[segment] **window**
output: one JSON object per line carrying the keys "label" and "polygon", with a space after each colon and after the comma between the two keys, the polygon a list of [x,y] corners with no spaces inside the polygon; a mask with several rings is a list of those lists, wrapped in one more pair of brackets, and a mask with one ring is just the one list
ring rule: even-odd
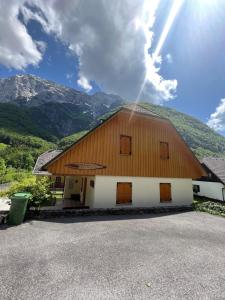
{"label": "window", "polygon": [[169,159],[169,146],[167,142],[160,142],[160,158],[165,160],[168,159]]}
{"label": "window", "polygon": [[94,188],[94,180],[90,180],[90,187]]}
{"label": "window", "polygon": [[117,195],[116,204],[131,204],[132,202],[132,183],[126,182],[118,182],[117,185]]}
{"label": "window", "polygon": [[61,177],[58,177],[58,175],[55,179],[56,184],[57,183],[61,183]]}
{"label": "window", "polygon": [[200,186],[198,185],[193,185],[193,192],[195,193],[199,193],[200,191]]}
{"label": "window", "polygon": [[171,192],[171,184],[169,183],[160,183],[160,202],[170,202],[172,201]]}
{"label": "window", "polygon": [[120,154],[127,155],[131,155],[131,137],[129,136],[121,135],[120,138]]}

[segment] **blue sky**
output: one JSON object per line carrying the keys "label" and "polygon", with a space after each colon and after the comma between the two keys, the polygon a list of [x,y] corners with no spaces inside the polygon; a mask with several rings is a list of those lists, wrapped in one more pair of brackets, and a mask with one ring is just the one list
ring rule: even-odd
{"label": "blue sky", "polygon": [[[30,73],[76,89],[93,93],[100,90],[121,95],[122,97],[132,100],[137,99],[139,91],[146,74],[149,74],[139,99],[171,107],[196,117],[209,124],[213,128],[224,134],[225,130],[225,82],[225,1],[217,0],[187,0],[135,1],[122,2],[117,0],[117,6],[104,5],[102,0],[87,0],[85,5],[80,4],[76,1],[69,0],[62,2],[56,0],[54,5],[47,1],[23,1],[19,4],[14,0],[11,2],[3,1],[0,5],[5,15],[5,21],[13,16],[15,20],[15,28],[8,26],[0,30],[0,38],[3,48],[0,44],[0,77],[6,77],[23,73]],[[160,64],[155,62],[150,58],[157,46],[174,3],[180,5],[159,55]],[[148,54],[144,53],[144,48],[148,44]],[[18,31],[24,32],[19,36]]]}

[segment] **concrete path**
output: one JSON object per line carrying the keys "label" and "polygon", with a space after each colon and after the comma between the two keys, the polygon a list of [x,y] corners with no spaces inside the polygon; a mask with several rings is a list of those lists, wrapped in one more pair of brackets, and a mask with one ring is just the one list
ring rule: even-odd
{"label": "concrete path", "polygon": [[0,211],[9,211],[10,207],[10,199],[9,199],[6,197],[0,197]]}
{"label": "concrete path", "polygon": [[8,300],[51,299],[57,300],[66,299],[196,299],[225,299],[225,219],[200,212],[189,212],[180,214],[166,215],[121,216],[89,217],[28,222],[16,227],[1,227],[0,234],[0,299]]}

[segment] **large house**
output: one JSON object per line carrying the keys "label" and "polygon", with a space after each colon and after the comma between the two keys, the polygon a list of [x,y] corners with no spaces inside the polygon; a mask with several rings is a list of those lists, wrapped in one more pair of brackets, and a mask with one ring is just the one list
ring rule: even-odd
{"label": "large house", "polygon": [[193,181],[193,190],[195,195],[197,195],[217,200],[224,201],[225,201],[225,158],[208,157],[204,157],[201,162],[203,167],[204,168],[207,175],[203,177],[196,181]]}
{"label": "large house", "polygon": [[41,155],[38,159],[33,174],[52,176],[56,178],[55,186],[64,187],[64,199],[70,199],[81,206],[93,208],[111,208],[119,206],[144,207],[172,205],[190,205],[193,199],[192,186],[192,180],[205,175],[203,168],[170,121],[136,104],[132,104],[121,108],[64,151],[50,151]]}

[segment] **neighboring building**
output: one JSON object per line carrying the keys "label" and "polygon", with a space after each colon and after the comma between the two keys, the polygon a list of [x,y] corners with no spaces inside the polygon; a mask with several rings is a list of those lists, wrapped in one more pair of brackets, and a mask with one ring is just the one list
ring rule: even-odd
{"label": "neighboring building", "polygon": [[118,206],[146,207],[172,205],[190,205],[193,199],[192,186],[192,180],[205,175],[203,168],[170,121],[151,112],[138,105],[133,104],[121,108],[107,119],[80,139],[67,149],[61,152],[47,152],[39,157],[34,170],[34,174],[53,176],[57,178],[65,178],[64,199],[71,199],[91,208],[110,208]]}
{"label": "neighboring building", "polygon": [[204,168],[207,175],[207,176],[200,178],[199,180],[193,181],[193,191],[195,195],[203,196],[209,198],[224,201],[225,199],[225,193],[224,189],[225,179],[225,158],[220,158],[206,157],[201,161],[202,165]]}

